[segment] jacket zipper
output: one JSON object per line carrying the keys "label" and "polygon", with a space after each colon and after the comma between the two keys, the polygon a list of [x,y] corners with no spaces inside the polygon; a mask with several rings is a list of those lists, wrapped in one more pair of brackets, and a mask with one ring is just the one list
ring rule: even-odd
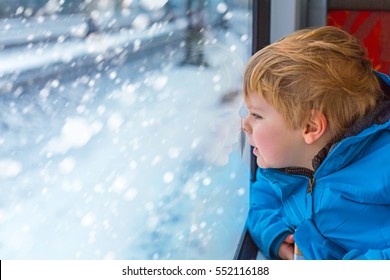
{"label": "jacket zipper", "polygon": [[306,192],[306,212],[305,216],[307,220],[307,218],[311,218],[314,211],[313,206],[313,198],[312,194],[315,187],[316,180],[314,176],[314,171],[313,171],[309,169],[298,167],[289,167],[287,168],[281,169],[281,171],[291,175],[296,175],[305,177],[309,180],[308,185]]}
{"label": "jacket zipper", "polygon": [[312,193],[315,186],[315,178],[313,177],[309,177],[309,184],[307,189],[307,193]]}
{"label": "jacket zipper", "polygon": [[[305,218],[311,218],[313,213],[313,199],[312,195],[315,185],[316,181],[314,177],[314,172],[310,170],[303,168],[285,168],[283,171],[289,174],[294,175],[298,175],[306,177],[309,180],[307,189],[306,194],[306,211]],[[298,260],[299,259],[305,259],[301,252],[300,251],[297,244],[294,241],[294,259]]]}
{"label": "jacket zipper", "polygon": [[306,218],[311,218],[314,212],[313,205],[314,207],[313,198],[313,192],[315,185],[315,178],[313,177],[309,177],[309,183],[306,194]]}

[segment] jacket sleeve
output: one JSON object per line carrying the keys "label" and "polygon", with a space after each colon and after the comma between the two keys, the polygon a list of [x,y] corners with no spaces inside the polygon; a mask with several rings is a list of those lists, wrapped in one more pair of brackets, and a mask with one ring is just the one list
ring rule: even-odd
{"label": "jacket sleeve", "polygon": [[277,253],[280,245],[287,235],[293,232],[292,228],[283,220],[281,212],[282,204],[273,188],[268,181],[258,175],[257,180],[251,184],[250,202],[250,206],[247,223],[248,228],[252,238],[264,255],[268,258],[275,259],[279,258]]}
{"label": "jacket sleeve", "polygon": [[366,252],[361,252],[358,250],[353,250],[349,252],[345,255],[343,259],[346,260],[390,260],[390,248],[387,248],[383,250],[369,250]]}

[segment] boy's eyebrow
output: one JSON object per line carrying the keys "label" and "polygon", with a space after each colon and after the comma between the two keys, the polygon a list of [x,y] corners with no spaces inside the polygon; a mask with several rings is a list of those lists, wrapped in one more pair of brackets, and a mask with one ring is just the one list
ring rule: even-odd
{"label": "boy's eyebrow", "polygon": [[250,98],[245,98],[244,102],[246,107],[247,107],[248,110],[250,110],[263,111],[261,112],[265,111],[263,107],[261,106],[253,106],[250,101]]}
{"label": "boy's eyebrow", "polygon": [[247,106],[248,110],[263,111],[264,111],[264,109],[260,107],[258,107],[252,106],[247,104]]}

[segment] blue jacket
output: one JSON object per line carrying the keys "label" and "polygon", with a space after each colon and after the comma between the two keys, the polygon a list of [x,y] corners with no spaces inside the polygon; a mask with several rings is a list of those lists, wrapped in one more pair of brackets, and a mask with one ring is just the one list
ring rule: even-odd
{"label": "blue jacket", "polygon": [[[251,184],[250,207],[247,225],[253,239],[262,252],[269,258],[277,258],[277,251],[281,243],[288,234],[294,233],[294,238],[296,243],[306,259],[390,259],[390,119],[371,125],[357,134],[344,139],[335,145],[315,172],[311,175],[299,174],[290,174],[278,169],[258,169],[255,181]],[[390,80],[388,76],[378,73],[384,85],[390,86]],[[390,106],[386,109],[390,113]]]}

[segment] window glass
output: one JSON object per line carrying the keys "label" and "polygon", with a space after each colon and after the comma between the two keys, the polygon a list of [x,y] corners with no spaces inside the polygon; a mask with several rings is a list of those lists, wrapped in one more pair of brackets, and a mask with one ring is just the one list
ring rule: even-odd
{"label": "window glass", "polygon": [[232,259],[246,218],[248,200],[249,166],[243,157],[239,109],[242,103],[241,92],[242,71],[250,53],[250,13],[248,1],[208,0],[188,1],[156,0],[0,0],[0,257],[7,259]]}

